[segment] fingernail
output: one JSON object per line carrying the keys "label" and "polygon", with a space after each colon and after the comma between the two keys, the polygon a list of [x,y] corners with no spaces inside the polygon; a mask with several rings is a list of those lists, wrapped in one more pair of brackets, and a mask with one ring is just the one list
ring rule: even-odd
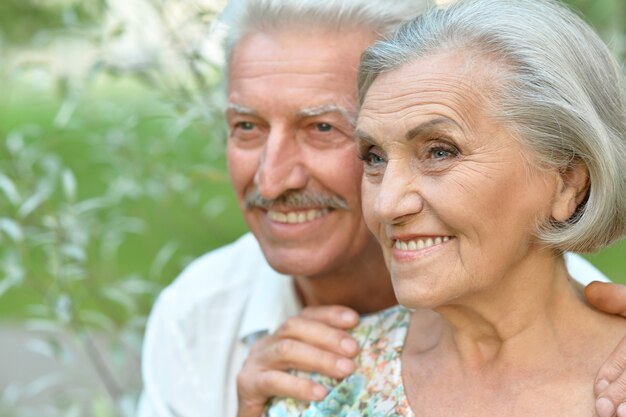
{"label": "fingernail", "polygon": [[595,386],[595,391],[596,395],[598,395],[604,391],[610,384],[606,379],[602,379],[598,381]]}
{"label": "fingernail", "polygon": [[341,314],[341,318],[345,323],[350,324],[356,323],[358,320],[358,315],[353,312],[349,311],[346,311]]}
{"label": "fingernail", "polygon": [[346,353],[351,355],[352,354],[356,353],[358,350],[358,346],[355,340],[351,338],[343,338],[340,342],[340,346],[342,350]]}
{"label": "fingernail", "polygon": [[327,395],[326,390],[322,387],[318,385],[313,387],[313,394],[314,400],[319,401],[323,399]]}
{"label": "fingernail", "polygon": [[606,398],[602,397],[603,398],[599,398],[596,402],[596,410],[599,416],[600,417],[612,417],[614,414],[615,409],[614,406],[611,401]]}
{"label": "fingernail", "polygon": [[353,361],[346,359],[342,359],[337,360],[337,365],[338,369],[347,374],[353,372],[354,368],[354,364]]}
{"label": "fingernail", "polygon": [[626,417],[626,402],[624,402],[619,405],[617,409],[617,416],[620,417]]}

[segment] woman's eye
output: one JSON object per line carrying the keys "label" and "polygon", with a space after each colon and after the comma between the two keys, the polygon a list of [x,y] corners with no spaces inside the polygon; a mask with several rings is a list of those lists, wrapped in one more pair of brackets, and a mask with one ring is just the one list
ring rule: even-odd
{"label": "woman's eye", "polygon": [[443,159],[450,156],[452,154],[448,151],[443,149],[436,149],[432,151],[432,154],[435,159]]}
{"label": "woman's eye", "polygon": [[371,151],[367,151],[360,156],[360,159],[364,161],[365,165],[370,166],[374,166],[385,163],[386,162],[384,158],[380,155],[376,153]]}
{"label": "woman's eye", "polygon": [[430,155],[433,159],[437,160],[441,160],[453,157],[457,155],[457,153],[455,150],[441,147],[433,147],[430,151]]}

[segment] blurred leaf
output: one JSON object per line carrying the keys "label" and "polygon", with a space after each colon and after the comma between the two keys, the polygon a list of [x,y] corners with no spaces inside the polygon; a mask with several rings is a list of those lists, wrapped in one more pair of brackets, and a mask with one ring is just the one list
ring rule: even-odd
{"label": "blurred leaf", "polygon": [[87,255],[84,248],[78,245],[74,244],[62,244],[61,247],[61,253],[65,256],[71,259],[81,262],[86,261]]}
{"label": "blurred leaf", "polygon": [[18,191],[13,181],[4,174],[0,173],[0,189],[11,203],[15,206],[18,205],[21,199]]}
{"label": "blurred leaf", "polygon": [[19,208],[18,212],[18,216],[23,219],[27,217],[35,210],[46,200],[51,191],[42,189],[29,197],[24,202]]}
{"label": "blurred leaf", "polygon": [[76,196],[77,185],[76,178],[73,172],[69,169],[65,168],[62,174],[62,180],[63,190],[65,195],[67,199],[71,201],[75,200]]}
{"label": "blurred leaf", "polygon": [[84,200],[74,205],[73,208],[77,215],[82,215],[99,209],[108,208],[111,204],[107,198],[103,197],[97,197],[86,200]]}
{"label": "blurred leaf", "polygon": [[104,330],[105,332],[109,332],[113,334],[115,330],[115,325],[112,319],[106,315],[98,311],[94,310],[87,311],[81,311],[81,318],[85,324],[93,326],[98,329]]}
{"label": "blurred leaf", "polygon": [[23,391],[23,395],[26,397],[34,397],[40,394],[45,391],[50,389],[60,384],[64,379],[62,375],[53,373],[52,374],[44,375],[40,377],[35,379],[24,386]]}
{"label": "blurred leaf", "polygon": [[126,312],[131,313],[136,310],[136,304],[134,299],[132,296],[119,288],[111,287],[104,289],[103,293],[104,297],[119,304],[120,305],[125,308]]}
{"label": "blurred leaf", "polygon": [[10,237],[15,243],[19,243],[23,241],[24,237],[21,226],[14,220],[9,218],[4,217],[0,219],[0,231],[2,231]]}
{"label": "blurred leaf", "polygon": [[32,318],[24,321],[23,324],[26,330],[30,331],[39,332],[43,332],[51,334],[55,334],[62,330],[63,326],[61,325],[53,319]]}
{"label": "blurred leaf", "polygon": [[169,242],[162,247],[157,254],[150,268],[150,276],[158,276],[162,275],[164,267],[172,258],[178,248],[178,243],[171,241],[173,242]]}
{"label": "blurred leaf", "polygon": [[7,406],[11,406],[17,404],[20,399],[21,399],[23,391],[23,387],[19,383],[15,382],[11,382],[9,385],[0,390],[0,403],[1,403]]}
{"label": "blurred leaf", "polygon": [[0,297],[1,297],[10,289],[15,285],[12,279],[8,279],[7,278],[0,280]]}
{"label": "blurred leaf", "polygon": [[59,346],[57,342],[56,344],[52,341],[47,341],[40,338],[30,338],[26,343],[26,348],[30,351],[51,359],[54,359],[58,356]]}
{"label": "blurred leaf", "polygon": [[57,319],[63,324],[69,324],[73,318],[73,303],[71,297],[67,294],[62,294],[57,297],[55,304],[55,311]]}

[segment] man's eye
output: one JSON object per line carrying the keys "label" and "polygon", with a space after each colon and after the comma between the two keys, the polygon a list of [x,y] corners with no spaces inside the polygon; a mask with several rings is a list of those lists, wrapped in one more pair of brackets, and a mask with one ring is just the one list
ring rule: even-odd
{"label": "man's eye", "polygon": [[321,132],[328,132],[332,130],[333,128],[333,126],[327,123],[317,123],[316,125],[316,129]]}
{"label": "man's eye", "polygon": [[243,130],[250,130],[254,129],[255,125],[253,123],[249,122],[240,122],[235,125],[236,128],[239,128]]}

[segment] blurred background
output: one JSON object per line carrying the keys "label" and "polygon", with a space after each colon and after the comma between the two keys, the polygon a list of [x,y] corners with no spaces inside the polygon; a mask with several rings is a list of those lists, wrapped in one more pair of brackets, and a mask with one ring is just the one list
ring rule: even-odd
{"label": "blurred background", "polygon": [[[246,230],[228,183],[224,158],[225,129],[220,111],[224,99],[219,40],[223,31],[213,20],[227,0],[1,0],[0,5],[0,417],[45,416],[133,416],[141,384],[139,370],[141,341],[147,315],[157,294],[192,259],[241,235]],[[626,3],[622,0],[570,0],[571,4],[597,29],[623,63],[626,56]],[[614,281],[626,283],[626,241],[588,258]]]}

